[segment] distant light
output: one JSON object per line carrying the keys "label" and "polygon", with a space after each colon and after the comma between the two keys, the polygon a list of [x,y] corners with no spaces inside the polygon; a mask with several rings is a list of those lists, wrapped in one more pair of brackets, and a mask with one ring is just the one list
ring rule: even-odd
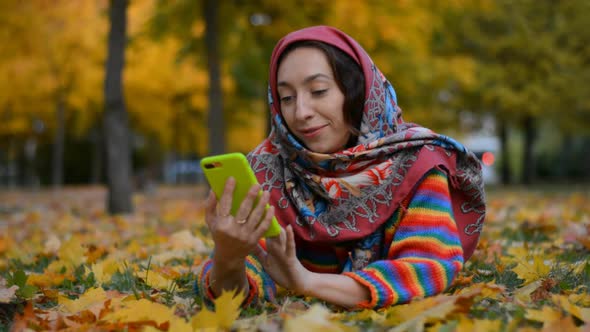
{"label": "distant light", "polygon": [[484,152],[482,156],[482,160],[483,164],[487,166],[491,166],[493,165],[495,161],[495,157],[493,153],[491,152]]}
{"label": "distant light", "polygon": [[255,13],[250,16],[249,20],[251,25],[256,26],[261,26],[268,25],[272,22],[272,18],[268,14],[260,13]]}

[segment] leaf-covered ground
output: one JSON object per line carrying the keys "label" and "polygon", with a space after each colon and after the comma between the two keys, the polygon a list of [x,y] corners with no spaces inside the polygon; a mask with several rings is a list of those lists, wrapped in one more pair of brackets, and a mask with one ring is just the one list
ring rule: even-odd
{"label": "leaf-covered ground", "polygon": [[191,331],[206,328],[275,331],[306,331],[316,329],[326,331],[527,331],[531,330],[590,331],[590,187],[581,186],[568,188],[547,187],[539,190],[507,189],[488,190],[488,215],[480,245],[451,289],[445,294],[378,311],[343,311],[311,299],[282,295],[277,303],[240,311],[238,307],[239,299],[227,294],[219,298],[214,312],[205,309],[193,295],[192,286],[198,266],[211,250],[202,212],[202,201],[205,195],[203,188],[159,188],[155,193],[135,195],[136,212],[129,216],[109,217],[104,211],[105,191],[97,187],[36,192],[16,191],[0,191],[0,331],[43,330],[60,330]]}

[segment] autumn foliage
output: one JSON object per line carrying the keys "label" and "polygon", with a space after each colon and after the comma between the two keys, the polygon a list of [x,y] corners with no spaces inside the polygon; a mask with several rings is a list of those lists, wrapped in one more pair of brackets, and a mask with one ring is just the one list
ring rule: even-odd
{"label": "autumn foliage", "polygon": [[211,253],[212,244],[205,226],[202,206],[205,193],[203,188],[161,188],[155,193],[134,195],[137,210],[133,215],[107,216],[102,205],[105,193],[101,187],[62,190],[57,197],[50,192],[0,192],[0,329],[58,330],[198,331],[202,329],[301,330],[359,331],[367,328],[396,331],[438,330],[477,331],[522,331],[542,329],[550,331],[558,326],[561,331],[575,331],[590,324],[590,241],[590,194],[589,190],[557,191],[492,190],[489,194],[489,212],[480,245],[451,288],[444,294],[381,310],[345,311],[310,298],[303,298],[284,293],[273,303],[240,310],[242,297],[227,293],[217,299],[214,309],[205,307],[193,294],[193,284],[199,263]]}

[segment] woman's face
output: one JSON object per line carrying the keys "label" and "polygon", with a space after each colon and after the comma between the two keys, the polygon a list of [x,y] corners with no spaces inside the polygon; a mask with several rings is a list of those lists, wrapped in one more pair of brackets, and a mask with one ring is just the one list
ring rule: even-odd
{"label": "woman's face", "polygon": [[325,54],[321,50],[310,47],[300,47],[293,50],[284,57],[279,66],[277,76],[277,84],[281,113],[290,131],[311,151],[322,153],[333,153],[344,149],[350,137],[349,125],[344,121],[343,110],[345,97],[335,81],[333,73]]}

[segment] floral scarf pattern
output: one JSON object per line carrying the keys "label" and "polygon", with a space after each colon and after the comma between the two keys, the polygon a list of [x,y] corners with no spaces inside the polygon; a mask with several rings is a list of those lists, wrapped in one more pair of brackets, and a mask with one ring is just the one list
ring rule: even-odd
{"label": "floral scarf pattern", "polygon": [[[271,202],[276,206],[275,213],[282,225],[291,224],[300,241],[316,241],[330,243],[359,240],[370,235],[386,222],[425,174],[434,168],[438,168],[446,172],[449,178],[454,215],[457,223],[466,260],[473,253],[483,226],[485,214],[485,201],[480,163],[473,153],[451,138],[417,125],[403,121],[395,92],[392,86],[376,67],[368,55],[357,42],[343,32],[329,26],[315,26],[292,32],[278,42],[272,54],[270,69],[269,98],[272,126],[270,136],[248,154],[249,161],[263,189],[271,192]],[[273,102],[278,99],[276,76],[278,68],[278,59],[288,45],[301,40],[315,40],[335,46],[351,56],[362,68],[365,79],[365,101],[357,145],[332,154],[321,154],[306,149],[289,131],[281,115],[279,106]]]}

